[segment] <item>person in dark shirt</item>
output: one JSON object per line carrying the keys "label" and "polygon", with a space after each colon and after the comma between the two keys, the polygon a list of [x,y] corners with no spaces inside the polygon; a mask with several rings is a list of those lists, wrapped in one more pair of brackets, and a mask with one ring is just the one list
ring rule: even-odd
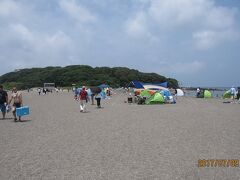
{"label": "person in dark shirt", "polygon": [[240,102],[240,87],[238,87],[237,98]]}
{"label": "person in dark shirt", "polygon": [[7,92],[3,90],[3,86],[1,84],[0,87],[0,109],[2,113],[3,119],[5,119],[6,112],[6,108],[8,101],[8,96]]}

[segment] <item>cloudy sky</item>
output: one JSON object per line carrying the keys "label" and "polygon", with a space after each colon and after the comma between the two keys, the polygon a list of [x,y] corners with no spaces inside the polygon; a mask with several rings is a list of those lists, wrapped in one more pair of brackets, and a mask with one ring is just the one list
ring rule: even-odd
{"label": "cloudy sky", "polygon": [[85,64],[93,66],[124,66],[137,69],[146,72],[155,72],[168,77],[173,77],[179,80],[184,86],[223,86],[240,85],[239,73],[240,69],[240,0],[234,0],[90,0],[0,0],[0,75],[19,68],[74,65],[72,64]]}

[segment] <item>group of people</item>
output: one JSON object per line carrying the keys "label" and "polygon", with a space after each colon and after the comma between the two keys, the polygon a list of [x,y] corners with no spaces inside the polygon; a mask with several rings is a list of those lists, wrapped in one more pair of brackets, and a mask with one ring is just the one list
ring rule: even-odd
{"label": "group of people", "polygon": [[[94,102],[94,96],[97,103],[97,107],[100,108],[101,108],[101,102],[102,96],[101,92],[92,92],[91,89],[86,89],[86,87],[84,86],[80,89],[75,89],[75,94],[74,99],[79,101],[80,103],[80,112],[86,112],[86,105],[91,99],[91,104],[94,105],[95,105]],[[110,96],[110,93],[109,94]]]}
{"label": "group of people", "polygon": [[[51,94],[53,91],[54,90],[50,89],[42,88],[44,89],[38,88],[38,90],[37,90],[39,95],[41,95],[41,92],[44,96],[45,95],[50,92]],[[57,92],[58,92],[58,91],[57,90]]]}
{"label": "group of people", "polygon": [[[4,90],[2,85],[0,85],[0,109],[2,113],[2,117],[4,120],[6,116],[6,112],[11,110],[12,109],[13,114],[15,123],[17,120],[16,112],[16,108],[20,108],[23,104],[22,95],[17,89],[16,87],[13,87],[11,95],[9,99],[7,91]],[[21,118],[19,115],[18,119],[21,123]],[[11,105],[12,102],[12,107]]]}

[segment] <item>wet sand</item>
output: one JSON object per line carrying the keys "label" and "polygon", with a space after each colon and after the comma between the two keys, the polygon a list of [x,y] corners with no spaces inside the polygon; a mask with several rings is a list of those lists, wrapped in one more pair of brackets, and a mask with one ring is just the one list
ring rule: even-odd
{"label": "wet sand", "polygon": [[[112,99],[103,101],[103,108],[98,109],[88,103],[87,113],[79,113],[79,104],[73,100],[73,94],[67,92],[55,93],[44,96],[40,96],[33,92],[24,92],[24,104],[29,105],[31,109],[31,114],[23,118],[24,122],[15,123],[12,119],[0,120],[0,180],[14,179],[21,180],[34,179],[59,180],[63,179],[104,180],[160,180],[206,180],[210,179],[223,180],[240,180],[240,168],[227,167],[217,168],[210,167],[206,168],[198,168],[198,159],[240,159],[240,104],[224,104],[222,99],[199,99],[188,97],[178,98],[176,105],[131,105],[124,103],[126,96],[121,94],[114,95]],[[7,117],[12,118],[10,112]]]}

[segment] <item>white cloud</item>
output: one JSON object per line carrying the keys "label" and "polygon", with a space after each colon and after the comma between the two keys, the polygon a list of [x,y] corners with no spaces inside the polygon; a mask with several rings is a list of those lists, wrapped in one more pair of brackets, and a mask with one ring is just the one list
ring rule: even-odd
{"label": "white cloud", "polygon": [[196,73],[203,69],[204,65],[204,63],[200,61],[195,61],[188,63],[189,62],[179,63],[173,64],[174,70],[175,68],[175,73],[187,74],[191,74]]}
{"label": "white cloud", "polygon": [[206,0],[163,0],[159,1],[151,0],[151,5],[148,11],[149,15],[155,20],[162,26],[164,27],[184,25],[188,23],[195,23],[197,19],[204,15],[204,14],[212,5],[212,1]]}
{"label": "white cloud", "polygon": [[195,44],[198,49],[202,49],[203,50],[208,49],[214,46],[218,43],[218,38],[219,34],[217,32],[211,31],[199,31],[201,32],[197,32],[193,34],[193,39],[195,40]]}
{"label": "white cloud", "polygon": [[33,36],[33,35],[27,27],[21,24],[11,24],[10,26],[10,30],[11,30],[15,33],[13,34],[19,37],[17,38],[20,38],[25,41],[32,41],[34,39]]}
{"label": "white cloud", "polygon": [[15,14],[18,13],[20,10],[18,6],[15,1],[9,0],[2,0],[0,3],[0,16],[3,16],[8,17],[13,15],[17,15]]}
{"label": "white cloud", "polygon": [[60,31],[57,32],[53,35],[52,36],[48,36],[46,39],[46,43],[51,45],[52,46],[64,46],[69,45],[71,44],[71,40],[64,32]]}
{"label": "white cloud", "polygon": [[194,33],[193,36],[194,43],[197,48],[197,49],[201,50],[205,50],[216,46],[219,44],[224,43],[222,42],[234,41],[239,38],[239,33],[233,30],[216,31],[206,30],[205,31],[201,31],[197,32]]}
{"label": "white cloud", "polygon": [[153,35],[150,31],[149,23],[147,19],[148,18],[144,12],[140,12],[134,17],[127,20],[129,21],[126,22],[124,27],[126,32],[130,37],[138,39],[148,39],[149,42],[158,42],[159,40],[159,38],[158,37]]}
{"label": "white cloud", "polygon": [[[68,64],[69,61],[72,61],[71,56],[74,56],[75,47],[74,43],[70,37],[65,33],[63,31],[59,30],[53,33],[48,33],[35,31],[22,24],[11,24],[8,28],[8,33],[5,33],[6,36],[1,40],[4,41],[0,43],[0,46],[2,46],[8,51],[2,51],[2,59],[0,56],[0,61],[6,58],[14,60],[14,65],[18,67],[22,67],[41,66],[47,64],[47,65]],[[15,52],[11,54],[8,54],[9,46],[11,47],[11,51]]]}
{"label": "white cloud", "polygon": [[55,32],[52,36],[48,34],[35,31],[36,32],[32,31],[28,28],[22,24],[11,24],[9,27],[10,32],[12,35],[12,40],[15,41],[19,41],[23,44],[30,44],[28,45],[34,48],[35,47],[37,49],[44,46],[45,47],[55,47],[68,46],[71,42],[71,40],[64,32],[60,31]]}
{"label": "white cloud", "polygon": [[235,24],[235,16],[236,12],[235,9],[233,9],[222,7],[212,7],[208,13],[206,15],[206,22],[205,20],[206,26],[208,26],[210,28],[223,29],[230,28],[234,26]]}
{"label": "white cloud", "polygon": [[134,37],[143,36],[148,33],[147,32],[146,18],[144,13],[141,12],[139,13],[133,18],[128,20],[126,24],[126,32],[130,35]]}
{"label": "white cloud", "polygon": [[[164,33],[168,36],[171,35],[168,31],[176,31],[181,28],[185,28],[185,31],[189,31],[188,38],[192,40],[198,49],[205,50],[215,47],[219,44],[232,40],[236,39],[236,34],[238,34],[236,28],[236,9],[232,8],[217,6],[213,0],[163,0],[159,1],[153,0],[149,0],[150,6],[144,9],[141,9],[140,14],[138,11],[135,17],[131,18],[127,21],[127,32],[133,36],[143,36],[147,34],[154,36]],[[147,26],[151,23],[151,27]],[[157,28],[160,31],[156,31]]]}
{"label": "white cloud", "polygon": [[197,73],[202,70],[205,66],[204,62],[195,60],[197,61],[188,62],[184,62],[168,63],[161,63],[160,68],[160,72],[162,72],[168,74],[171,72],[177,75],[192,75]]}
{"label": "white cloud", "polygon": [[77,4],[75,0],[61,0],[59,3],[60,6],[62,10],[66,12],[69,16],[77,20],[82,23],[93,22],[97,19],[96,18],[87,8],[82,6],[79,4]]}

